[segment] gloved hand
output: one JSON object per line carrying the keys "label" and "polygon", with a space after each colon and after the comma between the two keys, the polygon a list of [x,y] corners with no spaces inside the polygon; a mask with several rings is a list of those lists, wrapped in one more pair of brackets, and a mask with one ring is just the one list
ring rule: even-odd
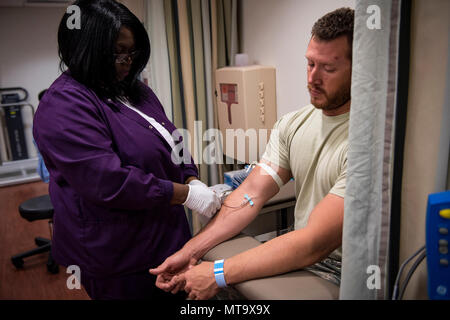
{"label": "gloved hand", "polygon": [[198,179],[194,179],[190,181],[189,184],[189,185],[193,186],[194,185],[201,185],[207,188],[208,188],[208,186],[200,180]]}
{"label": "gloved hand", "polygon": [[186,200],[183,204],[192,210],[200,214],[210,218],[219,210],[221,206],[221,202],[219,198],[216,193],[208,188],[204,183],[199,180],[194,179],[189,184],[189,192]]}

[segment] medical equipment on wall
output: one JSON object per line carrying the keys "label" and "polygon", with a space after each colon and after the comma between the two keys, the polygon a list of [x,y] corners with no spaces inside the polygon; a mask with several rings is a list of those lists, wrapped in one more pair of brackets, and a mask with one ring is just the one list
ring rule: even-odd
{"label": "medical equipment on wall", "polygon": [[12,161],[28,159],[29,157],[28,145],[27,145],[23,113],[24,113],[23,107],[29,107],[33,118],[34,114],[34,107],[27,102],[28,96],[28,91],[21,87],[11,87],[9,88],[0,88],[0,166],[3,161]]}
{"label": "medical equipment on wall", "polygon": [[427,259],[428,281],[428,294],[430,299],[446,300],[450,300],[450,268],[449,264],[450,256],[448,251],[450,223],[450,191],[430,194],[428,199],[426,229],[426,249]]}
{"label": "medical equipment on wall", "polygon": [[276,95],[276,73],[273,67],[254,65],[255,66],[232,67],[221,68],[216,71],[216,87],[217,109],[220,130],[222,134],[224,154],[243,163],[250,163],[254,161],[258,161],[264,150],[270,135],[270,131],[277,120]]}

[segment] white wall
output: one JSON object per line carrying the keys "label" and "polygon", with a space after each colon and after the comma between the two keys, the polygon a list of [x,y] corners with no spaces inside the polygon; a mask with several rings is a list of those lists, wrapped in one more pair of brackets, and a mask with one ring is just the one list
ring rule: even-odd
{"label": "white wall", "polygon": [[[18,7],[14,8],[0,7],[0,87],[24,87],[29,93],[29,102],[36,108],[38,104],[38,93],[42,90],[49,87],[59,74],[59,60],[57,52],[57,29],[65,9],[61,7],[55,8]],[[26,128],[27,142],[31,156],[35,155],[34,148],[30,147],[32,145],[30,128],[32,123],[31,112],[27,112],[24,116],[24,120]]]}
{"label": "white wall", "polygon": [[276,67],[277,85],[277,110],[278,118],[285,114],[309,103],[309,95],[307,91],[306,66],[306,61],[304,57],[310,37],[312,26],[322,15],[341,7],[355,7],[355,0],[322,0],[318,1],[304,0],[241,0],[242,7],[240,25],[241,32],[240,51],[249,54],[249,63],[267,65]]}

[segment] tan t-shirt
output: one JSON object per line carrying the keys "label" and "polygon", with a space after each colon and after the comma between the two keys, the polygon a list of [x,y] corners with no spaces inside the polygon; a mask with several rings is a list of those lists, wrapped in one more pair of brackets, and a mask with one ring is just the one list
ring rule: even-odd
{"label": "tan t-shirt", "polygon": [[[290,171],[295,181],[296,202],[295,211],[295,229],[306,227],[311,211],[329,192],[343,198],[345,194],[348,140],[349,113],[337,116],[327,116],[311,104],[297,111],[288,113],[276,122],[266,149],[262,158]],[[336,256],[341,257],[341,247],[333,252]]]}

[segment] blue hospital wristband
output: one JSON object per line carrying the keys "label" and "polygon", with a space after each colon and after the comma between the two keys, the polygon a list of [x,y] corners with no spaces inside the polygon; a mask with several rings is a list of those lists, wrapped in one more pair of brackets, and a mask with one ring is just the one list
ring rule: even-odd
{"label": "blue hospital wristband", "polygon": [[220,260],[216,260],[214,263],[214,273],[216,282],[219,288],[223,288],[228,286],[227,285],[224,276],[224,268],[223,270],[224,263],[224,259]]}

